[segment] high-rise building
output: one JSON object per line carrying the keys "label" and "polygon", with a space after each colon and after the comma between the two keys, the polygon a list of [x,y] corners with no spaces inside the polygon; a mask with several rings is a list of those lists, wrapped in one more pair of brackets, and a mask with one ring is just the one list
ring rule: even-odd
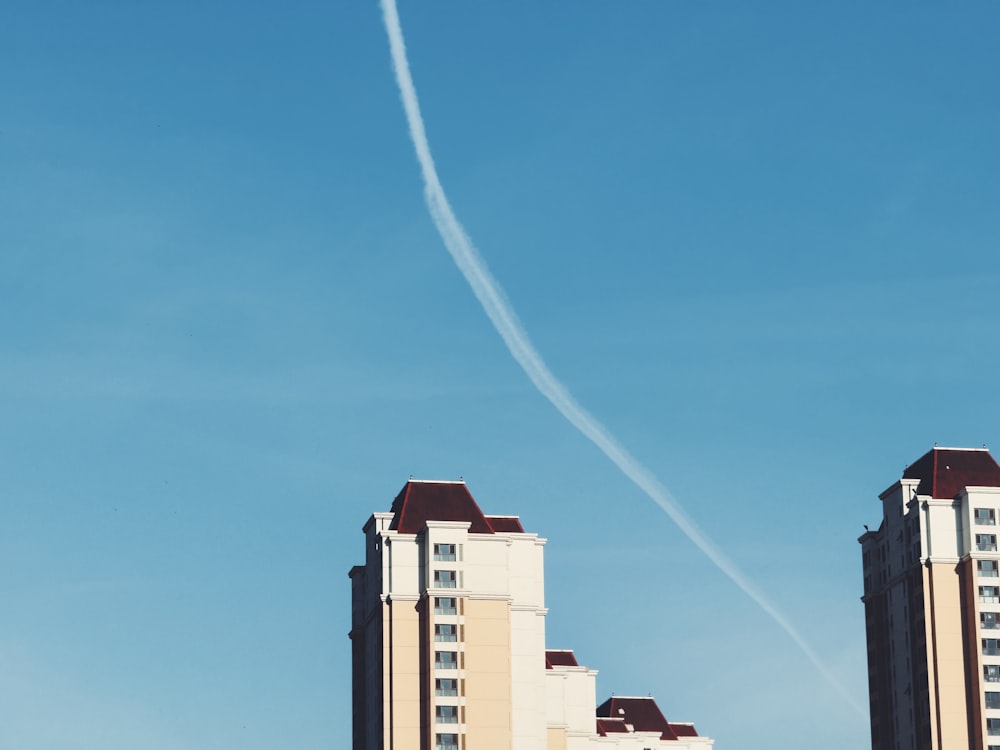
{"label": "high-rise building", "polygon": [[596,710],[596,671],[579,665],[572,651],[546,650],[543,566],[544,538],[524,530],[517,516],[485,516],[463,482],[409,480],[386,513],[375,512],[364,526],[366,564],[352,568],[353,748],[359,750],[582,750],[599,747],[632,750],[712,748],[713,740],[699,736],[692,725],[668,722],[652,698],[613,698]]}
{"label": "high-rise building", "polygon": [[1000,467],[986,449],[934,448],[904,470],[902,478],[880,494],[884,515],[877,531],[869,530],[858,539],[862,546],[872,742],[873,750],[1000,750],[1000,579],[998,575],[997,518],[1000,513]]}

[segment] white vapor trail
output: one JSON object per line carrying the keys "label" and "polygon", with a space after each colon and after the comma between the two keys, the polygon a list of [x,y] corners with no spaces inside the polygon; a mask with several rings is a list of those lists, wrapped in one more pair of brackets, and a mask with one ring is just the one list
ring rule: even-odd
{"label": "white vapor trail", "polygon": [[580,404],[550,370],[530,340],[505,294],[454,214],[439,179],[431,152],[407,58],[401,25],[394,0],[380,0],[395,74],[411,137],[422,172],[425,198],[432,218],[449,252],[513,357],[536,387],[576,429],[595,444],[620,470],[666,513],[681,530],[713,563],[786,632],[828,682],[863,716],[867,714],[790,622],[688,516],[665,486],[643,465],[628,452],[603,425]]}

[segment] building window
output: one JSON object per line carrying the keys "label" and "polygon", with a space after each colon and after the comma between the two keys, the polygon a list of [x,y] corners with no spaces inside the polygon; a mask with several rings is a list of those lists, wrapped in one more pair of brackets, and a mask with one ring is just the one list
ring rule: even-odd
{"label": "building window", "polygon": [[456,544],[433,544],[433,560],[438,561],[456,561]]}
{"label": "building window", "polygon": [[991,692],[987,691],[985,694],[985,707],[989,709],[996,709],[1000,708],[1000,692]]}
{"label": "building window", "polygon": [[998,561],[994,560],[979,560],[977,563],[977,567],[978,575],[982,577],[998,577]]}
{"label": "building window", "polygon": [[982,646],[982,654],[987,655],[1000,655],[1000,639],[994,639],[988,638],[981,640]]}
{"label": "building window", "polygon": [[436,750],[458,750],[458,734],[448,733],[438,733],[436,736]]}
{"label": "building window", "polygon": [[976,525],[996,525],[995,510],[990,508],[975,508],[974,512]]}
{"label": "building window", "polygon": [[452,642],[457,641],[457,629],[455,624],[435,624],[434,639],[437,642]]}
{"label": "building window", "polygon": [[1000,603],[1000,586],[979,586],[979,602],[986,604],[995,604]]}
{"label": "building window", "polygon": [[[435,668],[449,670],[453,670],[458,668],[458,656],[457,652],[447,651],[435,651]],[[1000,653],[1000,647],[998,647],[998,653]]]}
{"label": "building window", "polygon": [[995,736],[1000,735],[1000,719],[988,718],[987,721],[987,734],[991,736]]}
{"label": "building window", "polygon": [[984,665],[983,670],[984,681],[986,682],[995,683],[1000,682],[1000,665]]}
{"label": "building window", "polygon": [[434,573],[434,586],[438,588],[456,588],[457,586],[456,572],[451,570],[436,570]]}
{"label": "building window", "polygon": [[[458,680],[451,678],[446,678],[444,679],[435,679],[435,696],[458,696]],[[1000,673],[998,673],[998,681],[1000,681]]]}
{"label": "building window", "polygon": [[457,615],[457,603],[455,597],[434,597],[434,613],[437,615]]}
{"label": "building window", "polygon": [[986,629],[1000,629],[1000,613],[994,612],[982,612],[980,615],[981,628]]}
{"label": "building window", "polygon": [[437,723],[458,723],[458,706],[437,706],[435,712],[435,719]]}
{"label": "building window", "polygon": [[976,534],[976,548],[980,551],[997,551],[996,535],[992,534]]}

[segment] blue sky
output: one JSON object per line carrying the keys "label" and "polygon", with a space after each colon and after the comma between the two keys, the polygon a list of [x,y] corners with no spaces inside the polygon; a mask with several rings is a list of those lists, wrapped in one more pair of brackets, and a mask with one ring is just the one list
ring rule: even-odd
{"label": "blue sky", "polygon": [[[670,719],[693,721],[722,748],[865,747],[868,727],[761,611],[704,559],[671,522],[542,399],[512,361],[442,246],[426,211],[376,2],[304,3],[280,10],[260,3],[10,3],[0,33],[0,415],[0,596],[0,748],[340,748],[349,745],[348,567],[361,560],[363,521],[387,505],[408,477],[464,478],[487,513],[519,513],[526,527],[547,537],[548,640],[599,670],[598,696],[653,693]],[[666,483],[691,515],[791,619],[862,703],[866,693],[858,534],[880,517],[877,494],[932,445],[992,445],[997,435],[998,212],[997,5],[983,2],[948,11],[932,4],[778,3],[752,9],[737,3],[403,3],[400,12],[434,157],[451,201],[548,362],[578,398]]]}

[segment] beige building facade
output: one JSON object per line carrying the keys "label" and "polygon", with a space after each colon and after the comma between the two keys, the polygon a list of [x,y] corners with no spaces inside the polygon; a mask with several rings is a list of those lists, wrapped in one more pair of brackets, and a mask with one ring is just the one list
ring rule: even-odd
{"label": "beige building facade", "polygon": [[872,747],[877,750],[1000,750],[1000,557],[997,546],[997,518],[1000,514],[1000,467],[986,449],[934,448],[905,470],[901,479],[880,494],[884,516],[878,529],[861,535],[867,639]]}
{"label": "beige building facade", "polygon": [[463,482],[410,480],[392,503],[389,513],[374,513],[365,525],[365,563],[350,569],[352,588],[353,750],[581,750],[600,747],[636,750],[669,747],[679,750],[712,747],[712,740],[698,735],[691,724],[668,723],[652,698],[621,699],[601,717],[596,705],[596,671],[578,665],[571,651],[546,650],[543,559],[545,539],[524,530],[517,516],[485,516]]}

